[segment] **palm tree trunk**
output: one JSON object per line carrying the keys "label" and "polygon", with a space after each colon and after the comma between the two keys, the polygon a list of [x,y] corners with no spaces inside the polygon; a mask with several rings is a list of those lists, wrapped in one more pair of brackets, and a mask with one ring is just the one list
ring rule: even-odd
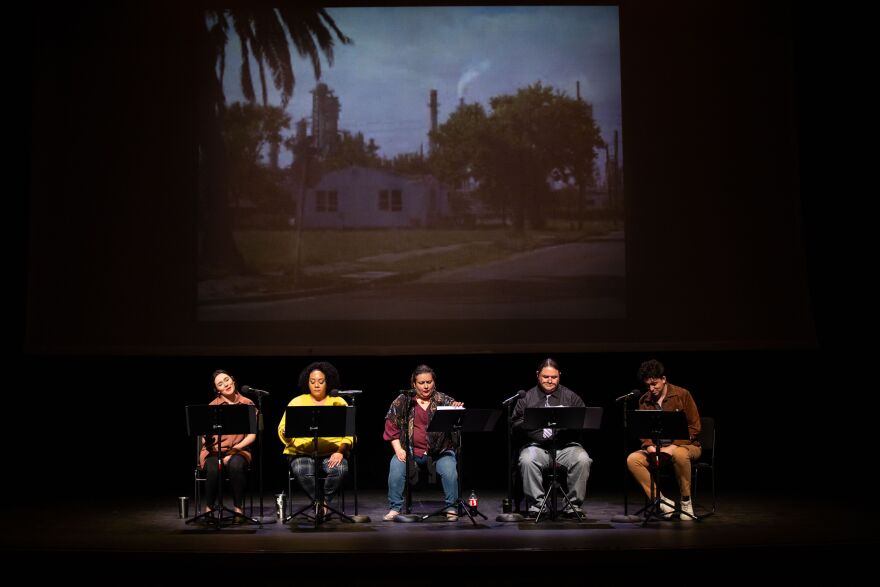
{"label": "palm tree trunk", "polygon": [[[201,230],[203,237],[199,266],[201,277],[245,274],[246,266],[233,236],[233,227],[228,195],[229,191],[225,146],[222,129],[222,90],[215,71],[215,61],[208,46],[207,29],[203,28],[204,35],[199,65],[201,79],[198,111],[200,160],[199,179],[204,200]],[[218,100],[217,91],[221,92]]]}

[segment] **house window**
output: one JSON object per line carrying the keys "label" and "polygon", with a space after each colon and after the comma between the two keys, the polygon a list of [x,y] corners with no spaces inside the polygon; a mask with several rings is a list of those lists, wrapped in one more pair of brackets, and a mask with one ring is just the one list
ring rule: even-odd
{"label": "house window", "polygon": [[316,212],[338,212],[338,195],[336,190],[329,191],[321,190],[316,191]]}
{"label": "house window", "polygon": [[382,211],[402,211],[402,194],[401,190],[379,190],[378,208]]}

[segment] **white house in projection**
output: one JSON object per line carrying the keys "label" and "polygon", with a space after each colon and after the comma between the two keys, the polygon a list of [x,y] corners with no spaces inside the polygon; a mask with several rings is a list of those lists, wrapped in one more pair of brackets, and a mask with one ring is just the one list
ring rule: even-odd
{"label": "white house in projection", "polygon": [[410,228],[429,227],[446,222],[450,218],[449,189],[433,176],[406,176],[380,169],[354,166],[326,173],[315,187],[306,191],[302,209],[303,228]]}

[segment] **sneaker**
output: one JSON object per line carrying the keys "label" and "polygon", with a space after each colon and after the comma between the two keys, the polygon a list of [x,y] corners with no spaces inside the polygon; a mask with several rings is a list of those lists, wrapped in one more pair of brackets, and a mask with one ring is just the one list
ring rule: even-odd
{"label": "sneaker", "polygon": [[454,522],[458,521],[458,514],[454,512],[446,512],[446,518],[448,522]]}
{"label": "sneaker", "polygon": [[386,521],[392,521],[401,513],[399,512],[394,510],[390,510],[388,513],[383,516],[383,520]]}
{"label": "sneaker", "polygon": [[683,513],[684,514],[680,514],[680,519],[683,521],[694,521],[695,518],[690,516],[694,516],[693,503],[691,499],[687,501],[680,501],[680,508]]}
{"label": "sneaker", "polygon": [[565,510],[562,514],[564,518],[573,519],[582,519],[586,517],[585,513],[583,511],[580,507],[575,507],[572,509]]}
{"label": "sneaker", "polygon": [[667,519],[671,518],[672,514],[675,510],[674,503],[666,498],[661,493],[659,505],[663,517]]}

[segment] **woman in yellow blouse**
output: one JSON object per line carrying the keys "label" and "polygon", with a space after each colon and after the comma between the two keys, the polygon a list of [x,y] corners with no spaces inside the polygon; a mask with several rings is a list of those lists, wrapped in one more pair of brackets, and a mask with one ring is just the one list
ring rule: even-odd
{"label": "woman in yellow blouse", "polygon": [[[315,362],[306,367],[299,376],[299,388],[303,394],[294,397],[287,406],[347,406],[347,402],[340,397],[330,395],[331,390],[339,389],[340,381],[338,372],[334,366],[327,362]],[[314,437],[285,437],[286,415],[283,415],[278,427],[278,435],[285,447],[283,452],[288,458],[291,473],[311,499],[315,499],[315,476],[313,456]],[[318,437],[318,455],[322,468],[326,475],[324,486],[324,502],[329,503],[339,488],[348,470],[347,457],[353,442],[353,437]]]}

